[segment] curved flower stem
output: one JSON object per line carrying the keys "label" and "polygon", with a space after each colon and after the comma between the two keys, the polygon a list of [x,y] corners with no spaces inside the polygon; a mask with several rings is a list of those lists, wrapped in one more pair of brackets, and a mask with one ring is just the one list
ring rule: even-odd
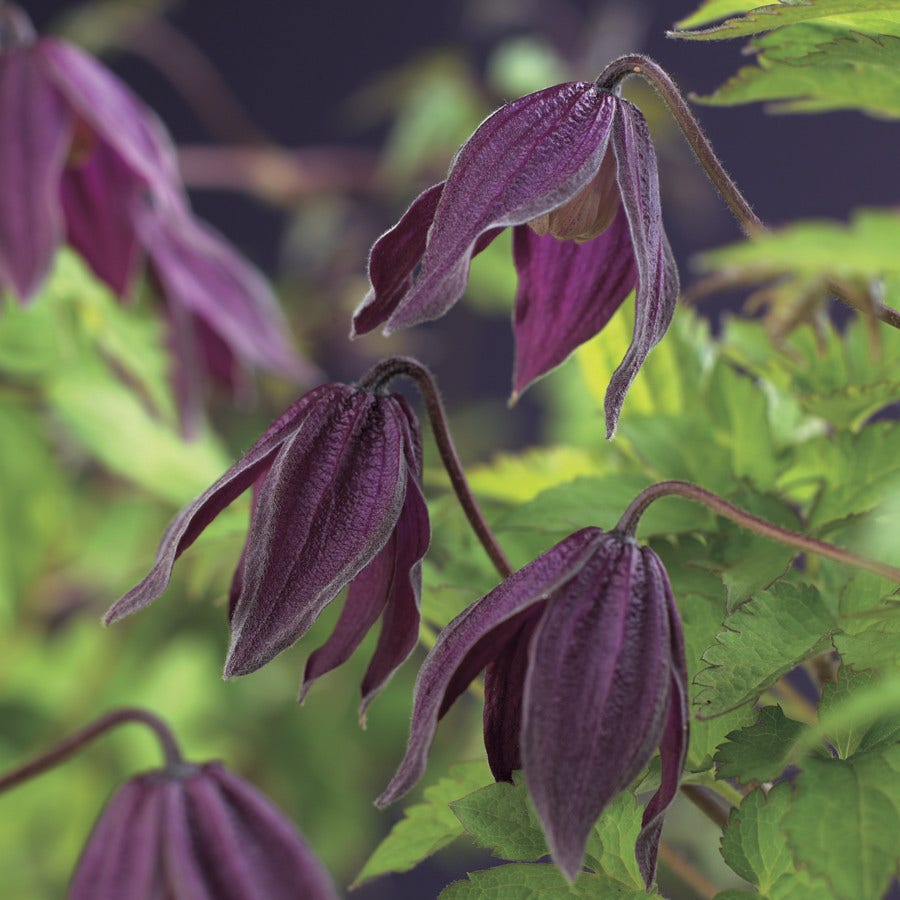
{"label": "curved flower stem", "polygon": [[766,227],[752,209],[722,165],[682,94],[670,77],[657,63],[642,54],[629,54],[615,60],[601,73],[596,82],[601,90],[611,91],[628,76],[637,75],[645,79],[660,95],[670,110],[690,146],[713,184],[748,237],[765,233]]}
{"label": "curved flower stem", "polygon": [[112,728],[127,722],[137,722],[145,725],[152,729],[158,738],[164,757],[166,766],[181,764],[183,760],[173,734],[163,720],[148,711],[137,708],[121,708],[110,712],[100,717],[90,724],[63,740],[50,750],[0,777],[0,793],[13,788],[25,781],[46,771],[67,760],[78,752],[86,745]]}
{"label": "curved flower stem", "polygon": [[659,843],[659,860],[688,886],[694,890],[697,896],[703,900],[712,900],[719,892],[719,888],[664,841]]}
{"label": "curved flower stem", "polygon": [[[628,76],[640,76],[652,86],[665,102],[705,172],[748,237],[758,236],[768,232],[767,227],[755,213],[721,163],[684,97],[667,72],[651,59],[641,54],[628,54],[611,62],[597,79],[596,84],[602,90],[611,91]],[[895,328],[900,328],[900,312],[881,303],[861,305],[849,294],[833,282],[829,282],[828,289],[842,302]]]}
{"label": "curved flower stem", "polygon": [[728,824],[729,813],[718,804],[701,786],[692,784],[681,784],[680,791],[714,823],[722,830]]}
{"label": "curved flower stem", "polygon": [[424,400],[437,447],[455,492],[472,528],[501,577],[505,579],[511,575],[514,570],[487,523],[475,499],[467,480],[450,433],[446,415],[437,385],[430,371],[422,364],[412,358],[402,357],[393,357],[378,363],[359,381],[360,386],[370,390],[383,389],[392,378],[402,375],[411,378],[416,384]]}
{"label": "curved flower stem", "polygon": [[631,502],[613,531],[633,537],[640,518],[650,504],[663,496],[678,495],[705,505],[716,513],[757,534],[790,546],[868,571],[885,578],[900,583],[900,569],[810,537],[804,536],[765,521],[731,504],[714,494],[691,483],[679,481],[664,481],[646,488]]}

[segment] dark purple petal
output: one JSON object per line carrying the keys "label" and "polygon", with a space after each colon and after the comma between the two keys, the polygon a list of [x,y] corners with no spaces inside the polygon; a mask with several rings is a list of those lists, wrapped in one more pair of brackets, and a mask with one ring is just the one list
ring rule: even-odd
{"label": "dark purple petal", "polygon": [[611,378],[605,400],[607,438],[614,434],[625,394],[647,355],[663,336],[673,316],[679,289],[678,272],[663,227],[655,151],[644,118],[633,104],[617,98],[618,108],[612,130],[612,142],[617,164],[617,178],[624,208],[627,214],[638,272],[635,306],[635,322],[633,339],[624,359]]}
{"label": "dark purple petal", "polygon": [[418,484],[418,477],[408,473],[404,507],[393,536],[395,550],[387,603],[376,648],[361,684],[360,722],[364,723],[368,705],[417,646],[420,624],[421,562],[430,544],[430,530],[427,506]]}
{"label": "dark purple petal", "polygon": [[587,83],[567,83],[543,90],[505,105],[482,123],[454,160],[436,210],[418,276],[389,319],[385,331],[390,331],[439,317],[457,301],[465,289],[470,261],[480,236],[489,230],[526,222],[563,204],[585,186],[599,170],[612,126],[616,99]]}
{"label": "dark purple petal", "polygon": [[365,711],[370,701],[413,650],[418,640],[420,616],[421,570],[420,561],[429,546],[430,532],[427,507],[419,487],[422,465],[422,447],[416,416],[401,395],[390,395],[390,400],[404,436],[404,456],[407,464],[405,492],[402,511],[389,540],[377,555],[352,581],[337,625],[326,643],[308,657],[299,697],[301,703],[314,680],[346,661],[359,645],[380,615],[384,615],[378,644],[362,683],[361,723],[365,721]]}
{"label": "dark purple petal", "polygon": [[[229,593],[228,621],[232,620],[237,600],[243,588],[243,580],[246,563],[247,547],[245,541],[238,564],[233,575]],[[266,466],[260,473],[253,484],[251,494],[250,529],[257,514],[259,496],[259,492],[264,481],[268,474],[270,466]]]}
{"label": "dark purple petal", "polygon": [[665,596],[671,634],[671,671],[668,716],[660,745],[661,765],[661,785],[646,807],[642,821],[642,829],[637,839],[635,851],[640,871],[648,887],[652,885],[655,875],[659,841],[665,813],[677,793],[688,749],[689,729],[688,678],[683,633],[679,614],[667,575],[661,561],[648,547],[643,550],[649,570],[655,570],[654,579]]}
{"label": "dark purple petal", "polygon": [[[406,755],[392,781],[376,802],[379,807],[389,804],[413,787],[425,770],[428,751],[447,697],[452,686],[456,696],[466,687],[454,683],[455,675],[477,645],[487,649],[479,658],[479,666],[467,672],[469,681],[515,636],[520,622],[515,616],[534,605],[541,602],[562,584],[573,578],[590,557],[603,535],[597,528],[587,528],[575,533],[514,574],[483,598],[466,609],[442,630],[434,646],[423,663],[416,680],[410,736]],[[491,644],[495,645],[496,654],[491,652]]]}
{"label": "dark purple petal", "polygon": [[85,162],[76,166],[70,165],[63,174],[61,185],[61,200],[66,220],[67,240],[89,264],[98,278],[108,284],[117,295],[124,296],[130,289],[142,254],[140,244],[133,223],[133,216],[142,186],[128,166],[106,144],[98,144]]}
{"label": "dark purple petal", "polygon": [[343,396],[329,396],[309,409],[302,426],[281,449],[260,491],[257,511],[248,536],[243,591],[237,600],[232,621],[232,644],[226,664],[226,677],[253,672],[302,636],[343,587],[365,567],[386,544],[399,517],[405,493],[407,464],[404,449],[404,430],[392,399],[345,387]]}
{"label": "dark purple petal", "polygon": [[150,900],[163,894],[159,861],[164,783],[155,774],[133,778],[122,785],[108,801],[93,829],[80,857],[69,887],[68,900],[120,900],[125,897],[135,900]]}
{"label": "dark purple petal", "polygon": [[62,238],[63,224],[59,198],[59,184],[72,137],[73,116],[45,74],[31,48],[12,48],[0,54],[0,225],[0,288],[7,285],[24,301],[31,299],[39,289],[50,268],[55,251]]}
{"label": "dark purple petal", "polygon": [[215,231],[192,217],[186,208],[176,211],[144,208],[139,215],[139,231],[150,258],[153,272],[169,304],[181,306],[200,319],[246,362],[267,369],[281,371],[303,381],[317,375],[315,368],[299,361],[286,340],[289,330],[268,285],[260,273],[240,257]]}
{"label": "dark purple petal", "polygon": [[669,628],[664,596],[648,590],[648,577],[640,549],[636,544],[609,535],[577,576],[554,593],[531,641],[529,669],[525,680],[521,744],[523,767],[531,798],[543,826],[553,860],[571,882],[581,870],[587,837],[605,806],[630,783],[651,757],[663,729],[669,685]]}
{"label": "dark purple petal", "polygon": [[367,333],[385,322],[412,285],[415,268],[420,262],[425,249],[427,237],[444,184],[443,182],[426,189],[410,206],[395,226],[380,237],[371,249],[368,266],[371,289],[354,314],[351,330],[351,338]]}
{"label": "dark purple petal", "polygon": [[485,668],[485,691],[483,718],[484,741],[490,767],[496,780],[511,782],[513,771],[521,768],[521,729],[523,696],[525,677],[528,665],[528,651],[533,632],[544,611],[544,604],[534,606],[521,615],[521,624],[505,649]]}
{"label": "dark purple petal", "polygon": [[101,141],[109,145],[134,174],[161,195],[181,191],[174,148],[164,127],[150,110],[113,74],[90,56],[72,45],[53,38],[42,38],[35,47],[55,85],[81,117],[88,122]]}
{"label": "dark purple petal", "polygon": [[669,709],[660,745],[661,765],[661,785],[647,805],[642,820],[642,827],[636,842],[635,853],[640,871],[649,890],[655,877],[659,844],[665,813],[677,794],[688,747],[688,704],[686,686],[679,678],[673,675],[670,682]]}
{"label": "dark purple petal", "polygon": [[581,244],[571,241],[560,241],[549,235],[539,236],[526,226],[517,226],[513,238],[513,254],[519,277],[514,316],[516,358],[513,391],[513,400],[534,381],[565,360],[574,349],[598,333],[607,323],[634,287],[637,279],[637,268],[631,246],[631,238],[625,209],[621,206],[609,228],[596,238]]}
{"label": "dark purple petal", "polygon": [[222,804],[231,818],[232,826],[239,838],[238,845],[239,851],[253,862],[256,887],[260,900],[337,900],[338,895],[328,873],[310,850],[292,822],[263,795],[252,786],[217,763],[209,763],[203,766],[204,776],[216,784]]}
{"label": "dark purple petal", "polygon": [[167,587],[175,560],[187,549],[211,521],[238,496],[251,486],[272,462],[279,448],[289,434],[298,428],[307,414],[310,406],[316,404],[323,395],[352,389],[328,383],[302,397],[274,422],[262,437],[215,483],[180,512],[170,524],[159,545],[154,566],[145,578],[111,607],[103,619],[107,625],[144,607],[161,595]]}

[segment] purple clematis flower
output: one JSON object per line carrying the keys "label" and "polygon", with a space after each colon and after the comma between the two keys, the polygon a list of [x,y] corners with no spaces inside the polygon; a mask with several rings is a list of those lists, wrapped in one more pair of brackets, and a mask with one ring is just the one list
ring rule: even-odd
{"label": "purple clematis flower", "polygon": [[151,279],[166,302],[175,358],[176,393],[185,419],[195,413],[199,386],[208,379],[234,388],[241,368],[258,366],[301,379],[314,377],[316,370],[298,359],[286,340],[287,326],[267,283],[219,234],[193,217],[178,171],[174,146],[160,121],[112,73],[77,48],[54,38],[37,38],[24,12],[8,2],[0,5],[0,290],[9,289],[24,303],[36,295],[50,270],[56,250],[65,241],[84,258],[98,278],[120,296],[128,295],[146,259]]}
{"label": "purple clematis flower", "polygon": [[612,437],[627,389],[650,350],[661,339],[671,321],[679,289],[678,274],[662,224],[656,158],[644,117],[631,103],[590,83],[559,84],[505,105],[484,121],[459,151],[445,181],[423,192],[395,226],[373,245],[369,262],[371,289],[354,316],[352,335],[361,335],[383,324],[385,333],[440,317],[459,299],[465,288],[471,259],[508,226],[514,226],[513,249],[519,282],[514,318],[516,352],[513,398],[602,329],[630,292],[636,288],[634,337],[626,356],[611,378],[605,401],[607,434]]}
{"label": "purple clematis flower", "polygon": [[130,779],[113,794],[99,818],[82,853],[69,888],[69,900],[152,900],[164,897],[228,900],[291,900],[300,896],[309,900],[338,900],[337,892],[329,876],[293,825],[272,803],[247,782],[226,770],[219,762],[200,764],[173,764],[163,770],[144,773]]}
{"label": "purple clematis flower", "polygon": [[219,480],[177,515],[164,535],[151,573],[106,612],[107,625],[149,604],[166,590],[175,561],[223,509],[248,488],[254,489],[250,529],[231,587],[230,617],[232,638],[225,669],[226,677],[249,674],[301,638],[342,588],[349,584],[346,602],[332,636],[307,660],[301,698],[315,679],[346,661],[381,615],[382,627],[376,650],[362,682],[362,711],[415,647],[419,632],[420,564],[430,540],[427,508],[420,487],[422,460],[420,434],[415,416],[403,396],[330,382],[299,398]]}
{"label": "purple clematis flower", "polygon": [[485,666],[484,734],[489,763],[497,780],[510,780],[512,771],[521,767],[555,862],[571,882],[578,877],[589,832],[606,805],[632,782],[660,746],[662,765],[661,786],[646,807],[636,849],[637,863],[649,888],[653,881],[663,816],[678,788],[688,737],[687,676],[680,620],[665,570],[655,552],[629,538],[588,527],[572,535],[516,573],[453,620],[440,634],[417,678],[409,744],[405,758],[377,805],[387,805],[410,789],[425,771],[428,751],[440,718]]}

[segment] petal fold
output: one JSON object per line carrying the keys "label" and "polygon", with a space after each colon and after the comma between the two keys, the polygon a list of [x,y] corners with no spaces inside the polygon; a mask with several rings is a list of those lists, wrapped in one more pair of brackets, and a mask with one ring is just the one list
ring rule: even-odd
{"label": "petal fold", "polygon": [[505,105],[484,121],[457,154],[437,205],[419,273],[387,322],[386,332],[441,317],[459,298],[465,289],[469,265],[479,238],[490,230],[524,223],[562,205],[582,188],[596,175],[606,150],[615,111],[615,97],[599,91],[593,83],[561,83]]}
{"label": "petal fold", "polygon": [[647,595],[645,565],[638,545],[609,536],[572,581],[556,591],[532,639],[529,669],[525,680],[521,745],[523,766],[531,797],[546,834],[552,858],[570,881],[574,881],[581,869],[588,835],[603,809],[642,770],[658,745],[665,715],[669,680],[667,610]]}
{"label": "petal fold", "polygon": [[328,603],[374,558],[387,542],[401,513],[406,486],[406,461],[404,449],[404,427],[392,399],[349,387],[333,385],[331,395],[310,407],[302,425],[281,448],[261,489],[248,538],[242,590],[232,616],[232,643],[225,669],[227,677],[249,673],[259,668],[305,633]]}
{"label": "petal fold", "polygon": [[23,302],[29,300],[37,293],[50,269],[55,252],[63,236],[63,222],[59,202],[59,186],[72,137],[73,117],[30,48],[11,48],[0,54],[0,225],[0,287],[9,286]]}
{"label": "petal fold", "polygon": [[619,415],[627,390],[650,351],[662,338],[672,319],[679,290],[678,272],[663,226],[655,152],[644,117],[632,103],[617,98],[618,109],[612,129],[612,142],[617,164],[617,178],[623,205],[627,214],[638,273],[635,306],[635,321],[633,339],[624,359],[612,376],[605,398],[607,437],[612,437],[615,432]]}
{"label": "petal fold", "polygon": [[161,595],[167,587],[175,561],[195,540],[217,515],[237,497],[252,485],[269,466],[284,440],[302,422],[310,407],[324,394],[334,389],[336,385],[323,385],[301,398],[273,423],[265,433],[226,473],[175,517],[168,527],[159,545],[154,565],[148,575],[110,608],[102,620],[108,625],[144,607]]}
{"label": "petal fold", "polygon": [[534,381],[561,363],[579,346],[600,332],[633,289],[637,280],[637,270],[626,213],[621,204],[611,225],[600,235],[587,242],[561,241],[550,235],[540,236],[527,226],[516,226],[513,237],[513,255],[519,278],[514,315],[514,327],[516,351],[513,393],[513,401]]}
{"label": "petal fold", "polygon": [[415,685],[410,737],[405,757],[391,782],[375,803],[382,808],[412,788],[426,769],[428,752],[441,714],[486,664],[501,651],[516,634],[521,621],[517,616],[543,600],[561,584],[571,579],[588,560],[603,534],[596,528],[587,528],[572,535],[514,574],[483,598],[466,609],[443,629],[420,669]]}

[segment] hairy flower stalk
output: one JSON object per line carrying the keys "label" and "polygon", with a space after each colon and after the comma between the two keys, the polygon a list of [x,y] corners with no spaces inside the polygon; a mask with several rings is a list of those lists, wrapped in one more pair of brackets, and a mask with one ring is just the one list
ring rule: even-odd
{"label": "hairy flower stalk", "polygon": [[293,825],[272,803],[247,782],[227,771],[219,761],[196,764],[184,762],[169,728],[156,716],[141,709],[127,708],[108,713],[37,758],[0,778],[0,794],[68,759],[98,737],[121,724],[137,721],[153,729],[160,741],[166,762],[164,768],[132,776],[113,793],[98,819],[79,860],[68,890],[69,900],[153,900],[162,896],[198,900],[214,897],[224,900],[286,900],[300,896],[314,900],[337,900],[337,893],[328,875]]}
{"label": "hairy flower stalk", "polygon": [[[615,90],[624,79],[630,76],[639,76],[654,88],[666,104],[680,128],[686,140],[711,181],[748,237],[753,237],[768,231],[767,227],[755,213],[723,166],[681,92],[664,69],[648,57],[641,54],[629,54],[612,61],[595,82],[603,90]],[[828,290],[846,304],[895,328],[900,328],[900,312],[880,302],[867,299],[862,301],[835,280],[828,283]]]}
{"label": "hairy flower stalk", "polygon": [[900,583],[900,568],[855,553],[816,539],[801,535],[761,519],[729,503],[711,492],[691,483],[672,480],[653,484],[640,493],[624,512],[614,531],[630,537],[635,534],[639,520],[650,504],[663,497],[673,495],[684,497],[706,506],[718,514],[755,533],[803,551],[810,552],[875,574],[890,580]]}

